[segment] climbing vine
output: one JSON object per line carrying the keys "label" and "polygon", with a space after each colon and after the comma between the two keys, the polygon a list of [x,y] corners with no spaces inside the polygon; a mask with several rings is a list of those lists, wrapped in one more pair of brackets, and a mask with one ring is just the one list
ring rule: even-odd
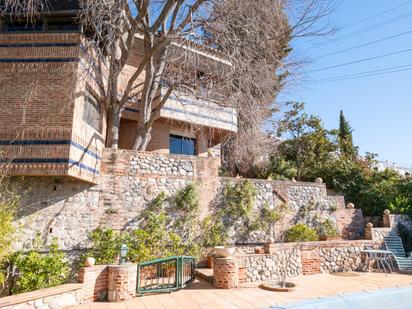
{"label": "climbing vine", "polygon": [[199,202],[196,184],[188,184],[173,195],[169,196],[162,192],[151,201],[136,219],[140,228],[127,231],[119,232],[115,231],[110,228],[99,228],[93,231],[89,236],[92,243],[92,248],[87,254],[95,257],[98,264],[104,264],[117,262],[121,244],[123,243],[127,244],[129,248],[128,255],[128,260],[137,263],[158,258],[179,255],[187,255],[200,256],[199,241],[200,233],[199,224]]}

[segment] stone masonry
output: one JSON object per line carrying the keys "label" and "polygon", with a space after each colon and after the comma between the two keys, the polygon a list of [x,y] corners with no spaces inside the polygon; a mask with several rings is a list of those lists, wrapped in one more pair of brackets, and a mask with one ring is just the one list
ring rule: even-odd
{"label": "stone masonry", "polygon": [[235,256],[238,264],[238,278],[233,278],[233,272],[229,271],[226,276],[220,267],[214,267],[214,272],[218,272],[219,283],[229,281],[234,282],[239,279],[239,286],[248,286],[269,280],[279,280],[283,275],[287,278],[295,277],[301,275],[307,275],[323,273],[357,271],[366,268],[365,257],[360,251],[368,247],[379,247],[382,241],[364,240],[337,240],[335,241],[328,241],[297,243],[278,243],[265,245],[265,254],[239,254]]}
{"label": "stone masonry", "polygon": [[[62,177],[29,177],[18,181],[22,188],[22,205],[17,222],[21,236],[15,244],[16,249],[30,247],[37,232],[48,244],[54,236],[58,238],[63,250],[80,250],[88,247],[87,234],[99,226],[110,226],[116,229],[133,228],[137,227],[136,218],[144,208],[150,202],[161,192],[171,195],[189,183],[196,183],[199,191],[202,216],[206,215],[210,210],[222,201],[222,188],[228,182],[244,181],[242,179],[218,177],[219,159],[165,154],[144,153],[124,150],[104,150],[99,184],[95,185]],[[295,213],[309,203],[316,206],[310,211],[324,217],[329,217],[340,226],[350,226],[352,218],[346,215],[342,221],[336,211],[343,212],[347,211],[342,198],[328,195],[324,184],[260,180],[251,180],[257,188],[256,209],[265,204],[274,209],[283,203],[291,204]],[[266,242],[269,236],[263,232],[255,232],[245,242]]]}

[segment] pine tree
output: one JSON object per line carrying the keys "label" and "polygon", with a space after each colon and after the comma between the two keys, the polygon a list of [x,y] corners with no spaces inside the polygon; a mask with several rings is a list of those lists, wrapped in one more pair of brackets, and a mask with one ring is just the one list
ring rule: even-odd
{"label": "pine tree", "polygon": [[352,133],[353,131],[348,121],[346,120],[342,110],[341,109],[340,114],[339,133],[338,133],[340,148],[342,153],[350,155],[354,155],[356,154],[356,150],[354,146],[353,147],[353,142]]}

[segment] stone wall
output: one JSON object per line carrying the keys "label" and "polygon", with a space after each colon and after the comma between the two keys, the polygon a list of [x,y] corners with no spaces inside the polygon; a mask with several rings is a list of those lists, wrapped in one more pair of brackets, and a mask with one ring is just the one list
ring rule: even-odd
{"label": "stone wall", "polygon": [[46,309],[53,309],[68,308],[83,303],[83,295],[82,284],[68,284],[60,286],[26,293],[25,293],[4,297],[0,299],[0,307],[4,309],[35,309],[39,308]]}
{"label": "stone wall", "polygon": [[372,240],[376,242],[384,243],[383,242],[385,237],[392,235],[396,235],[396,230],[391,228],[377,228],[373,227],[368,224],[365,228],[365,239]]}
{"label": "stone wall", "polygon": [[243,285],[248,285],[268,280],[278,280],[282,269],[285,269],[287,277],[295,277],[303,274],[304,275],[320,273],[341,272],[361,270],[366,266],[364,257],[360,252],[367,247],[379,247],[382,243],[370,240],[351,240],[349,241],[337,240],[335,241],[296,243],[274,244],[266,245],[265,254],[238,254],[237,257],[240,272],[244,267],[247,275]]}
{"label": "stone wall", "polygon": [[[284,181],[249,179],[255,186],[257,192],[256,197],[255,210],[261,209],[264,205],[268,205],[272,209],[276,209],[287,203],[288,210],[281,223],[275,224],[275,233],[280,236],[282,232],[297,223],[304,223],[309,226],[313,226],[317,220],[322,220],[329,219],[334,222],[340,233],[344,232],[344,228],[359,229],[363,229],[363,221],[360,225],[355,223],[353,216],[338,216],[346,211],[343,197],[334,195],[328,195],[325,184]],[[250,232],[247,239],[238,239],[237,241],[243,243],[265,243],[273,234],[261,231]],[[246,179],[232,178],[220,178],[220,184],[214,204],[222,205],[223,189],[226,184],[231,183],[236,183],[244,181]]]}
{"label": "stone wall", "polygon": [[[201,215],[205,216],[211,208],[222,204],[222,190],[226,183],[243,181],[244,179],[218,177],[219,159],[165,154],[160,154],[121,150],[113,151],[107,148],[103,153],[99,183],[94,185],[63,177],[29,177],[18,181],[22,188],[22,206],[18,216],[17,224],[20,232],[19,240],[14,243],[16,249],[31,247],[35,235],[39,232],[46,244],[54,237],[58,237],[63,250],[80,250],[88,247],[87,234],[98,226],[110,226],[117,229],[133,228],[137,226],[136,218],[145,207],[161,192],[171,195],[189,183],[197,183],[198,187],[201,207]],[[346,212],[343,197],[328,195],[325,184],[276,181],[250,179],[257,187],[256,210],[266,204],[273,209],[285,203],[290,204],[291,212],[288,225],[295,224],[299,215],[305,221],[308,214],[324,218],[328,217],[337,223],[338,227],[349,226],[354,219],[350,216],[338,216],[338,212]],[[269,235],[262,232],[254,232],[248,239],[238,240],[250,243],[267,241]],[[307,209],[306,215],[302,216],[302,209]]]}
{"label": "stone wall", "polygon": [[397,229],[397,224],[402,224],[406,226],[407,228],[412,229],[412,216],[406,215],[389,214],[384,213],[383,217],[384,225],[385,227],[389,227],[395,229]]}

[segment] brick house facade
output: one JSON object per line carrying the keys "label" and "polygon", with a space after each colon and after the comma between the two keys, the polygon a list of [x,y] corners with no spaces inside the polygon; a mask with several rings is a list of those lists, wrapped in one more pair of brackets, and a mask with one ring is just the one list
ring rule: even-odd
{"label": "brick house facade", "polygon": [[[30,176],[68,176],[91,183],[97,183],[99,178],[101,154],[106,142],[107,118],[104,108],[97,103],[95,82],[90,74],[86,74],[84,69],[89,56],[84,48],[84,38],[80,26],[75,23],[73,1],[67,1],[67,6],[62,5],[63,1],[56,1],[60,5],[32,25],[2,19],[0,25],[0,100],[3,110],[0,116],[0,163],[4,172],[9,175]],[[154,123],[151,140],[147,150],[160,153],[179,152],[179,144],[187,143],[192,155],[208,156],[216,149],[224,137],[237,130],[237,119],[235,110],[225,107],[218,103],[190,97],[179,94],[173,94],[163,108],[159,119]],[[139,109],[138,102],[129,102],[122,112],[120,125],[119,148],[130,149],[134,140]],[[133,54],[125,69],[138,65],[141,40],[137,37]],[[209,61],[220,62],[217,56],[210,52],[192,50],[193,54],[199,52],[200,58]]]}

